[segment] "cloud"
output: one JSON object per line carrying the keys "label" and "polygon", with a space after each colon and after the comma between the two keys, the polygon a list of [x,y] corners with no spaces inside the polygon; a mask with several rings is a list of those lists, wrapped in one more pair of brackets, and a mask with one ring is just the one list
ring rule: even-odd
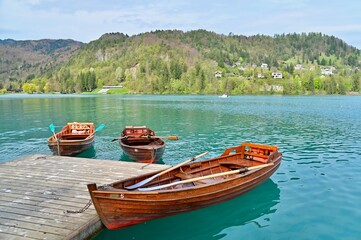
{"label": "cloud", "polygon": [[346,0],[341,2],[333,0],[322,0],[318,1],[304,0],[246,0],[219,2],[200,0],[196,1],[192,0],[177,1],[161,0],[154,1],[136,0],[109,0],[105,1],[91,0],[72,1],[68,0],[0,0],[0,37],[19,39],[70,38],[86,42],[97,39],[103,34],[109,32],[121,32],[129,35],[138,34],[143,32],[164,29],[177,29],[185,31],[199,29],[204,29],[224,34],[231,32],[242,35],[265,34],[270,35],[293,32],[320,32],[333,35],[342,39],[351,36],[355,39],[360,33],[360,19],[358,11],[359,1],[353,0]]}
{"label": "cloud", "polygon": [[39,0],[19,0],[21,1],[17,1],[26,5],[40,5],[41,1]]}

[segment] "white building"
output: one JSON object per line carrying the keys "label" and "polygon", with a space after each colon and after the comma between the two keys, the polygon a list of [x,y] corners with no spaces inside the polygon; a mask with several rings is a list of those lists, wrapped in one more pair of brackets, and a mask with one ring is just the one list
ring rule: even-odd
{"label": "white building", "polygon": [[321,70],[321,74],[324,75],[333,75],[333,72],[334,68],[332,67],[330,68],[322,68]]}
{"label": "white building", "polygon": [[302,70],[303,68],[301,64],[296,64],[295,67],[296,70]]}
{"label": "white building", "polygon": [[262,73],[258,73],[257,76],[259,78],[264,78],[264,75]]}
{"label": "white building", "polygon": [[222,77],[222,72],[220,71],[216,71],[215,73],[215,77]]}
{"label": "white building", "polygon": [[268,68],[268,64],[264,63],[262,63],[261,66],[262,69],[267,69]]}
{"label": "white building", "polygon": [[282,79],[283,77],[282,73],[280,72],[272,72],[272,77],[275,79]]}

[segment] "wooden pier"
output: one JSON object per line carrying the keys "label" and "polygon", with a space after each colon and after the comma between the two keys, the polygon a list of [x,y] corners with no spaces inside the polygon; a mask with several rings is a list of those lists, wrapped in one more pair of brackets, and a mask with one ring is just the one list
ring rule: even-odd
{"label": "wooden pier", "polygon": [[164,169],[169,166],[164,165],[135,163],[129,162],[93,159],[40,155],[34,155],[8,162],[0,163],[0,239],[16,240],[47,239],[87,239],[101,230],[103,226],[93,206],[81,213],[70,213],[66,211],[78,211],[88,204],[90,199],[86,184],[93,182],[99,185],[108,184],[114,181],[146,173]]}

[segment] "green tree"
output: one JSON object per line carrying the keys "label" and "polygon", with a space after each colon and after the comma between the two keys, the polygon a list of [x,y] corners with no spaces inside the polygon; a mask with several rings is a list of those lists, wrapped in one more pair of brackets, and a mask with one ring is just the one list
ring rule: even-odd
{"label": "green tree", "polygon": [[31,83],[36,84],[34,85],[38,86],[38,91],[40,92],[44,92],[45,90],[44,88],[46,84],[46,80],[43,76],[43,78],[35,78],[31,80]]}
{"label": "green tree", "polygon": [[327,63],[325,58],[321,58],[323,59],[321,60],[320,65],[326,66]]}
{"label": "green tree", "polygon": [[96,76],[94,71],[89,71],[85,73],[82,72],[78,75],[77,80],[79,82],[80,86],[80,90],[83,91],[91,92],[93,90],[97,87],[97,83]]}
{"label": "green tree", "polygon": [[25,92],[31,94],[35,92],[39,92],[39,88],[36,84],[32,83],[26,83],[24,84],[23,84],[22,88],[23,92]]}
{"label": "green tree", "polygon": [[361,87],[361,83],[360,76],[359,74],[353,74],[351,80],[352,78],[351,85],[351,91],[360,92]]}

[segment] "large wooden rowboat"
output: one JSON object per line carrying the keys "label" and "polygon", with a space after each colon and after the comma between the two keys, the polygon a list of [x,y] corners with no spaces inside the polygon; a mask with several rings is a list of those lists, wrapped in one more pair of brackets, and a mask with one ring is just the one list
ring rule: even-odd
{"label": "large wooden rowboat", "polygon": [[153,130],[150,129],[145,126],[126,126],[122,132],[119,141],[120,146],[126,155],[128,155],[131,160],[138,162],[154,163],[160,160],[164,153],[166,144],[162,138],[156,136]]}
{"label": "large wooden rowboat", "polygon": [[149,174],[116,182],[103,186],[98,186],[94,183],[87,185],[93,203],[104,225],[109,229],[117,229],[140,223],[154,219],[194,210],[216,204],[234,198],[251,190],[265,181],[275,172],[280,165],[282,157],[277,146],[272,146],[250,143],[242,143],[242,145],[226,149],[222,155],[215,158],[193,163],[189,163],[193,158],[175,166],[158,173]]}
{"label": "large wooden rowboat", "polygon": [[95,137],[95,131],[93,123],[81,123],[74,122],[68,123],[63,127],[61,131],[48,138],[48,145],[50,149],[55,155],[68,156],[73,156],[82,152],[86,150],[91,147],[94,141]]}

